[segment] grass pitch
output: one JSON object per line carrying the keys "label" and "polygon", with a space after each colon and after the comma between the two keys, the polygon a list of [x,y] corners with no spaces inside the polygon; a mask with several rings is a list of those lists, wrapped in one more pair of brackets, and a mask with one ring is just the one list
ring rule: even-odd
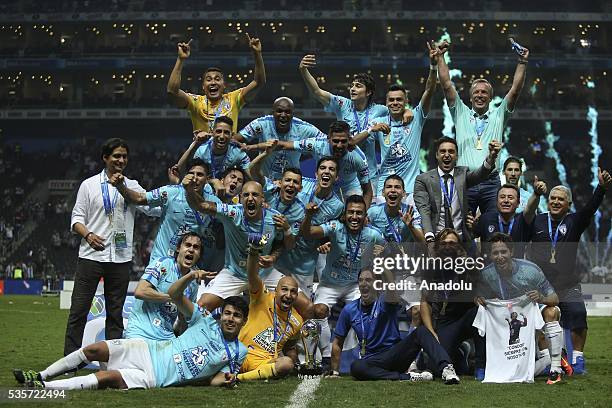
{"label": "grass pitch", "polygon": [[[451,408],[464,407],[510,407],[514,408],[530,406],[555,407],[612,407],[612,366],[609,361],[612,354],[612,318],[589,318],[590,328],[586,351],[588,375],[566,378],[562,384],[547,386],[544,378],[536,378],[535,384],[481,384],[468,377],[463,377],[459,386],[444,386],[439,379],[431,383],[357,382],[349,378],[323,379],[316,391],[310,407],[395,407],[416,406],[429,407],[438,406]],[[18,401],[0,400],[2,406],[17,406],[126,407],[232,407],[243,406],[268,408],[285,406],[300,383],[296,377],[283,380],[241,384],[237,389],[231,390],[206,387],[193,387],[124,391],[114,390],[92,391],[69,391],[67,399],[59,401]],[[0,390],[19,388],[12,375],[12,368],[25,368],[42,369],[62,356],[65,327],[68,311],[59,310],[59,299],[28,296],[0,296]]]}

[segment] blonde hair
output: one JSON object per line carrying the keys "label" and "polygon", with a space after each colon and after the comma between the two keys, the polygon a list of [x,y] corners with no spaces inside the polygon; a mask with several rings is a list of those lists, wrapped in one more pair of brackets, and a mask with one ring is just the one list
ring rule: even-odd
{"label": "blonde hair", "polygon": [[481,78],[477,79],[475,79],[472,83],[470,89],[470,96],[472,95],[474,87],[479,83],[484,83],[488,85],[490,97],[493,98],[493,88],[491,84],[488,80]]}

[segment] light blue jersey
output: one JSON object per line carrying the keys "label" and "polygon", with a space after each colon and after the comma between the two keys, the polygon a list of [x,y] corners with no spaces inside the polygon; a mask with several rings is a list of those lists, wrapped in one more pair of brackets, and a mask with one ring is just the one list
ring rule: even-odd
{"label": "light blue jersey", "polygon": [[[371,119],[387,116],[389,112],[388,108],[383,105],[372,103],[360,112],[356,110],[354,104],[350,99],[336,95],[332,95],[329,102],[324,108],[325,111],[335,114],[337,119],[349,123],[351,134],[355,135],[368,129]],[[375,147],[375,143],[373,139],[367,139],[358,145],[365,154],[368,162],[370,177],[373,178],[377,175],[377,164]]]}
{"label": "light blue jersey", "polygon": [[265,200],[270,206],[270,207],[279,212],[286,217],[294,236],[298,235],[301,223],[305,215],[305,203],[300,200],[296,195],[296,197],[291,204],[287,205],[282,202],[280,198],[280,188],[276,186],[273,182],[266,178],[266,183],[264,193]]}
{"label": "light blue jersey", "polygon": [[234,341],[228,343],[230,357],[227,354],[220,327],[216,320],[205,310],[193,303],[194,310],[192,316],[188,318],[188,328],[182,335],[171,340],[161,341],[146,340],[148,345],[157,387],[166,387],[212,377],[219,372],[230,373],[230,364],[235,367],[240,367],[247,355],[247,349],[242,343],[238,342],[238,350]]}
{"label": "light blue jersey", "polygon": [[[361,191],[361,184],[365,184],[370,182],[370,177],[367,159],[361,150],[357,147],[352,151],[347,151],[345,155],[339,159],[338,179],[337,185],[344,195],[350,192]],[[293,148],[299,152],[311,154],[315,162],[324,157],[329,156],[333,156],[329,143],[327,139],[317,139],[311,138],[294,142]]]}
{"label": "light blue jersey", "polygon": [[[314,274],[317,259],[319,254],[316,249],[320,244],[320,240],[312,240],[306,239],[302,236],[298,236],[295,246],[291,251],[284,251],[276,262],[275,267],[284,274],[295,274],[307,276]],[[302,202],[306,204],[312,202],[318,205],[318,210],[313,217],[311,221],[312,225],[320,225],[326,222],[337,219],[341,216],[344,208],[344,204],[337,194],[333,192],[325,199],[318,198],[314,194],[317,184],[316,179],[308,178],[302,178],[302,189],[297,198]]]}
{"label": "light blue jersey", "polygon": [[365,226],[358,234],[353,234],[349,233],[344,224],[337,220],[325,223],[321,225],[325,236],[331,240],[331,250],[327,256],[326,265],[321,274],[321,283],[329,284],[335,286],[346,286],[357,283],[357,278],[360,271],[367,266],[363,255],[371,254],[365,258],[370,258],[374,245],[385,245],[385,239],[379,230],[370,226]]}
{"label": "light blue jersey", "polygon": [[250,160],[247,154],[241,149],[239,144],[230,140],[226,153],[218,155],[213,154],[213,140],[212,138],[197,148],[194,157],[202,160],[210,166],[210,172],[213,177],[219,179],[223,178],[223,173],[229,168],[234,167],[238,167],[242,169],[247,169],[250,163]]}
{"label": "light blue jersey", "polygon": [[[153,302],[136,299],[129,317],[128,324],[124,334],[124,339],[139,338],[154,340],[167,340],[175,338],[173,330],[173,325],[178,315],[178,310],[175,304],[169,301],[164,303]],[[170,257],[163,257],[145,269],[141,279],[150,283],[158,292],[166,293],[172,284],[176,282],[182,275],[174,258]],[[193,280],[183,294],[193,302],[197,301],[198,284]]]}
{"label": "light blue jersey", "polygon": [[507,278],[501,276],[498,272],[494,263],[489,264],[481,272],[477,288],[478,295],[488,299],[497,298],[503,300],[511,299],[522,296],[528,291],[537,290],[546,297],[556,292],[538,265],[526,260],[513,258],[512,260],[513,268],[511,277]]}
{"label": "light blue jersey", "polygon": [[[255,233],[260,234],[266,238],[267,242],[261,251],[261,255],[266,255],[270,254],[274,240],[283,240],[284,236],[283,231],[277,230],[274,224],[273,215],[280,214],[277,210],[262,208],[263,219],[255,222],[247,221],[244,216],[243,206],[240,204],[236,205],[226,204],[217,204],[217,218],[223,223],[225,238],[225,266],[233,275],[246,281],[248,275],[246,270],[246,266],[248,243],[248,233]],[[261,277],[267,276],[271,272],[272,268],[261,268],[259,273]]]}
{"label": "light blue jersey", "polygon": [[[526,206],[530,197],[530,193],[527,191],[521,188],[519,188],[520,195],[519,200],[519,204],[516,210],[516,213],[523,212],[524,212]],[[536,213],[540,213],[537,210]]]}
{"label": "light blue jersey", "polygon": [[[401,216],[389,217],[385,211],[386,203],[382,203],[380,204],[372,205],[368,211],[368,217],[370,224],[378,229],[383,235],[387,242],[414,242],[415,240],[410,230],[402,220]],[[414,210],[413,217],[413,225],[417,228],[422,228],[421,221],[421,216],[413,205]],[[408,204],[401,203],[400,213],[406,213],[408,210]]]}
{"label": "light blue jersey", "polygon": [[382,118],[377,118],[372,121],[370,126],[379,123],[384,123],[390,126],[392,132],[386,135],[382,132],[373,132],[369,139],[378,141],[381,153],[381,162],[378,174],[378,182],[375,188],[376,196],[381,196],[385,179],[390,175],[396,174],[403,179],[405,192],[413,193],[415,179],[420,174],[419,159],[422,132],[426,119],[420,103],[413,111],[414,115],[413,121],[409,124],[405,125],[401,121],[392,121],[390,114]]}
{"label": "light blue jersey", "polygon": [[[294,117],[291,122],[289,131],[283,134],[279,133],[276,129],[273,115],[268,115],[256,119],[252,121],[238,133],[248,142],[264,142],[270,140],[292,141],[297,141],[309,138],[325,138],[328,137],[312,124]],[[300,152],[285,150],[277,150],[266,158],[262,166],[262,173],[273,179],[280,179],[286,167],[300,168]]]}
{"label": "light blue jersey", "polygon": [[[146,193],[147,204],[151,207],[158,207],[162,209],[160,226],[151,253],[149,265],[153,265],[156,260],[166,256],[173,257],[182,236],[188,232],[196,232],[202,237],[202,254],[216,251],[217,243],[215,237],[214,229],[218,227],[218,222],[211,216],[202,214],[191,209],[187,201],[184,187],[180,185],[167,185]],[[219,199],[215,196],[207,193],[205,188],[202,195],[206,201],[220,203]],[[209,266],[210,262],[200,264],[205,270]],[[202,256],[200,261],[205,261],[206,257]]]}

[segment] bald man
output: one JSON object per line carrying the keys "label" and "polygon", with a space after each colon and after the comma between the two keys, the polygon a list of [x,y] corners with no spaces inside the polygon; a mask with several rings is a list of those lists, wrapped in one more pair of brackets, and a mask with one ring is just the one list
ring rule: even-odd
{"label": "bald man", "polygon": [[248,239],[249,234],[257,234],[262,237],[262,246],[258,260],[259,274],[266,287],[270,289],[275,288],[278,282],[278,278],[269,278],[274,263],[280,254],[283,248],[290,250],[294,240],[285,239],[285,235],[289,236],[292,231],[284,232],[285,217],[279,212],[273,209],[263,207],[264,198],[262,186],[258,182],[250,181],[244,184],[240,196],[241,205],[237,205],[205,201],[196,187],[194,178],[187,175],[183,180],[188,202],[191,208],[195,210],[217,218],[223,225],[225,240],[225,256],[224,267],[206,288],[198,303],[209,310],[213,310],[222,304],[222,300],[228,297],[240,294],[249,288],[246,268]]}
{"label": "bald man", "polygon": [[293,305],[298,297],[298,283],[293,277],[287,276],[280,278],[274,292],[267,291],[259,272],[259,265],[260,251],[266,244],[258,234],[249,234],[249,242],[247,264],[249,293],[250,299],[249,309],[250,317],[247,323],[240,332],[239,339],[248,348],[248,354],[237,377],[241,381],[248,381],[284,377],[290,373],[297,359],[297,352],[295,348],[298,341],[303,319]]}
{"label": "bald man", "polygon": [[[294,104],[289,97],[279,97],[274,102],[272,108],[272,115],[268,115],[255,119],[233,137],[236,141],[249,144],[243,147],[247,150],[263,150],[266,146],[266,142],[273,140],[289,141],[290,142],[319,137],[326,138],[326,135],[313,125],[293,116]],[[286,168],[299,168],[301,153],[297,151],[289,151],[279,150],[273,152],[266,159],[262,166],[263,173],[273,180],[280,179]]]}

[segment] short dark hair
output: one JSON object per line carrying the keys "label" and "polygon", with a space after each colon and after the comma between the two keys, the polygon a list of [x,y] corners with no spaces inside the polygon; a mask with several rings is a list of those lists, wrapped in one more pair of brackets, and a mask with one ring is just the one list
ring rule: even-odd
{"label": "short dark hair", "polygon": [[399,175],[395,174],[390,174],[385,180],[383,184],[383,190],[388,180],[396,180],[400,181],[403,189],[405,189],[404,180]]}
{"label": "short dark hair", "polygon": [[220,116],[216,118],[214,122],[214,126],[215,128],[218,123],[224,123],[228,124],[232,129],[234,123],[232,119],[230,117],[226,116]]}
{"label": "short dark hair", "polygon": [[456,236],[458,240],[458,242],[461,242],[461,238],[458,233],[457,231],[452,228],[444,228],[436,234],[435,239],[436,242],[441,242],[446,236],[451,235],[451,234]]}
{"label": "short dark hair", "polygon": [[222,78],[224,79],[224,74],[223,72],[220,68],[216,67],[210,67],[206,69],[202,78],[204,81],[204,77],[210,72],[216,72],[220,73]]}
{"label": "short dark hair", "polygon": [[387,90],[387,93],[395,91],[402,91],[406,96],[407,94],[407,93],[406,89],[402,86],[396,83],[394,83],[389,86]]}
{"label": "short dark hair", "polygon": [[243,313],[245,319],[248,318],[249,311],[249,307],[246,301],[242,297],[238,296],[231,296],[223,300],[222,307],[222,312],[226,306],[230,305],[239,310]]}
{"label": "short dark hair", "polygon": [[345,205],[345,210],[348,206],[348,204],[352,203],[356,203],[363,204],[367,209],[367,206],[364,199],[362,195],[354,194],[346,198]]}
{"label": "short dark hair", "polygon": [[368,267],[366,267],[362,269],[358,272],[357,280],[359,280],[362,273],[367,271],[371,273],[372,273],[373,277],[376,278],[376,274],[373,272],[372,268]]}
{"label": "short dark hair", "polygon": [[210,174],[210,168],[209,164],[205,162],[200,158],[191,158],[185,167],[188,173],[193,167],[199,166],[203,167],[208,177]]}
{"label": "short dark hair", "polygon": [[499,196],[499,193],[502,189],[506,188],[507,189],[512,189],[516,191],[517,193],[517,198],[520,198],[520,191],[518,187],[518,186],[511,184],[507,183],[503,185],[502,185],[497,189],[497,193],[496,196]]}
{"label": "short dark hair", "polygon": [[125,148],[129,155],[129,148],[127,143],[124,139],[118,138],[110,138],[103,143],[101,149],[101,157],[110,156],[116,148],[121,147]]}
{"label": "short dark hair", "polygon": [[316,169],[318,169],[322,162],[327,161],[333,161],[336,165],[336,167],[337,171],[339,167],[339,163],[338,161],[335,157],[331,156],[324,156],[318,160],[315,171],[316,173]]}
{"label": "short dark hair", "polygon": [[[179,250],[183,242],[189,237],[197,237],[200,241],[201,246],[203,241],[201,236],[197,233],[193,231],[188,231],[182,235],[178,243],[177,244],[174,256],[175,259],[177,259],[179,252]],[[200,256],[203,254],[200,252]]]}
{"label": "short dark hair", "polygon": [[285,173],[290,172],[298,175],[301,177],[303,177],[302,173],[300,169],[296,167],[286,167],[283,172],[283,177]]}
{"label": "short dark hair", "polygon": [[375,93],[376,87],[373,77],[370,74],[361,72],[363,73],[358,73],[353,76],[353,81],[361,83],[366,87],[366,92],[372,92],[368,97],[368,102],[367,100],[368,105],[371,103]]}
{"label": "short dark hair", "polygon": [[331,134],[336,133],[345,133],[350,136],[350,127],[348,123],[344,121],[335,121],[330,124],[328,136],[331,136]]}
{"label": "short dark hair", "polygon": [[503,171],[505,171],[508,165],[513,162],[519,164],[519,166],[522,170],[522,165],[523,163],[521,159],[514,156],[509,156],[504,162],[503,167]]}
{"label": "short dark hair", "polygon": [[442,143],[450,143],[454,144],[456,149],[458,150],[458,145],[456,140],[452,138],[445,136],[444,136],[435,140],[434,145],[436,153]]}
{"label": "short dark hair", "polygon": [[244,169],[241,168],[237,166],[233,166],[228,168],[222,173],[222,178],[224,178],[233,171],[237,171],[241,173],[243,177],[243,182],[250,180],[250,179]]}
{"label": "short dark hair", "polygon": [[488,249],[487,253],[490,253],[492,249],[493,244],[496,243],[504,243],[508,247],[511,252],[513,251],[513,241],[512,237],[508,234],[507,234],[500,232],[494,232],[490,237],[488,241],[487,240]]}

